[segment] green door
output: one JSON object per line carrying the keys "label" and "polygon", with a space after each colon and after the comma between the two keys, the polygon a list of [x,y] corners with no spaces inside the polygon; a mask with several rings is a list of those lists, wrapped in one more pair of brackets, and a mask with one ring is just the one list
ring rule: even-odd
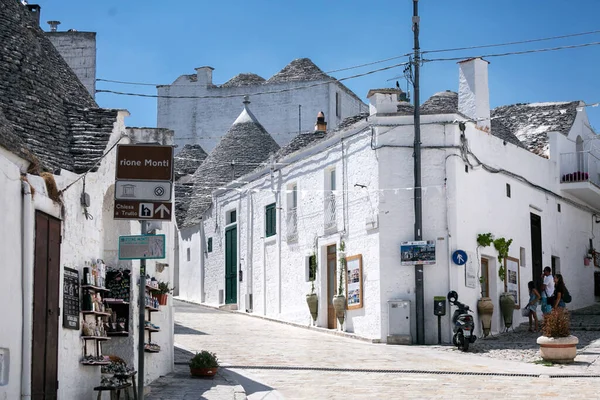
{"label": "green door", "polygon": [[232,226],[234,227],[227,228],[225,234],[225,282],[225,304],[237,304],[237,230],[237,226]]}

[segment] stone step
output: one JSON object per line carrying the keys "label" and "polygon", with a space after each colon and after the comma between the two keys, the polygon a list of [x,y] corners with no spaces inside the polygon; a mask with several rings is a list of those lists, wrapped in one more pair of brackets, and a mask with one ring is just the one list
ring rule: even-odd
{"label": "stone step", "polygon": [[238,310],[238,308],[237,304],[227,304],[219,306],[220,311],[221,310],[234,311]]}

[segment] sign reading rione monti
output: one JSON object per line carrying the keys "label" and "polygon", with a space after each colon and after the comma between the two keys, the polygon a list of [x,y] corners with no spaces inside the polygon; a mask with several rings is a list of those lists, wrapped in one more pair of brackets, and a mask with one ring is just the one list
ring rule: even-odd
{"label": "sign reading rione monti", "polygon": [[137,201],[115,200],[114,205],[114,219],[152,220],[157,220],[170,221],[172,216],[172,203],[168,202],[149,202]]}
{"label": "sign reading rione monti", "polygon": [[117,153],[116,180],[148,180],[169,181],[173,180],[173,146],[144,145],[117,145]]}

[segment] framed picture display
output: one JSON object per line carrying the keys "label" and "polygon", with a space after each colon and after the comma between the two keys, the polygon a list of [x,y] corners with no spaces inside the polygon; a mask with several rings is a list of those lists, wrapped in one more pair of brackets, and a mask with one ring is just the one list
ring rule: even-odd
{"label": "framed picture display", "polygon": [[347,276],[346,282],[347,304],[347,310],[362,308],[363,306],[362,264],[362,255],[355,255],[353,256],[347,257],[346,262]]}
{"label": "framed picture display", "polygon": [[504,261],[505,273],[504,288],[506,292],[512,293],[515,300],[515,309],[520,309],[521,298],[520,297],[520,278],[519,259],[511,257],[506,257]]}

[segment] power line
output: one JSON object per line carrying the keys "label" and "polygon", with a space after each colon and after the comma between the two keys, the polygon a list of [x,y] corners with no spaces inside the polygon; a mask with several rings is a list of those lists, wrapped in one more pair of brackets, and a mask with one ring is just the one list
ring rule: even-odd
{"label": "power line", "polygon": [[[252,93],[249,95],[254,96],[268,94],[282,93],[315,87],[331,83],[339,82],[364,76],[387,70],[409,64],[405,62],[385,67],[338,79],[333,78],[329,80],[308,85],[294,87],[276,90]],[[159,95],[114,91],[110,90],[96,90],[96,93],[107,93],[130,96],[156,98],[166,98],[189,99],[227,98],[237,98],[246,96],[247,94],[210,95],[202,96],[181,96]]]}
{"label": "power line", "polygon": [[484,58],[499,57],[513,55],[519,55],[524,54],[545,52],[587,47],[591,46],[600,45],[600,42],[590,42],[592,43],[587,43],[575,45],[562,46],[550,48],[536,49],[520,51],[482,55],[468,57],[462,56],[464,57],[441,58],[433,59],[423,59],[423,62],[453,61],[457,61],[474,58]]}
{"label": "power line", "polygon": [[449,52],[475,49],[505,46],[521,44],[529,43],[552,40],[573,37],[595,34],[600,33],[600,30],[596,30],[594,31],[585,32],[563,35],[543,38],[533,39],[511,42],[501,43],[495,44],[479,45],[464,47],[423,51],[422,54],[429,53]]}

